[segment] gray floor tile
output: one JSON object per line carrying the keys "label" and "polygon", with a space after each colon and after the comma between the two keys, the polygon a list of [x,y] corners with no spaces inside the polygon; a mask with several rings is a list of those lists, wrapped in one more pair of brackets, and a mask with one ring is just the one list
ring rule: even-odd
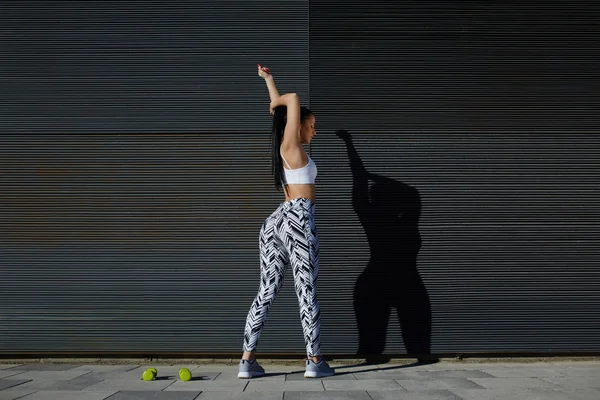
{"label": "gray floor tile", "polygon": [[600,388],[600,379],[593,377],[569,377],[565,378],[540,378],[543,380],[562,387],[587,388]]}
{"label": "gray floor tile", "polygon": [[556,390],[519,389],[452,389],[451,391],[464,400],[596,400],[598,399],[586,399],[581,397],[573,396],[562,391]]}
{"label": "gray floor tile", "polygon": [[389,370],[391,371],[381,370],[383,371],[371,372],[363,372],[353,373],[354,377],[358,380],[381,379],[408,380],[420,381],[429,380],[430,378],[423,376],[420,372],[416,371],[404,370]]}
{"label": "gray floor tile", "polygon": [[217,392],[205,391],[198,396],[196,400],[283,400],[284,396],[283,392],[279,392],[275,391],[271,392],[225,392],[227,391]]}
{"label": "gray floor tile", "polygon": [[[280,372],[282,373],[273,373],[267,372],[265,376],[252,378],[251,380],[254,381],[283,382],[286,380],[286,373]],[[234,373],[230,372],[222,373],[215,377],[214,380],[218,382],[227,381],[238,381],[241,379],[237,377],[237,371]],[[212,375],[203,375],[203,377],[210,378]]]}
{"label": "gray floor tile", "polygon": [[2,379],[10,377],[19,375],[24,373],[27,371],[19,370],[9,369],[7,370],[0,370],[0,379]]}
{"label": "gray floor tile", "polygon": [[281,391],[285,392],[298,391],[310,392],[308,391],[324,391],[323,381],[317,380],[307,379],[304,381],[287,381],[283,382],[275,381],[262,381],[250,380],[245,390],[247,392],[260,392]]}
{"label": "gray floor tile", "polygon": [[304,378],[304,371],[296,372],[288,374],[284,377],[286,381],[306,381],[307,379],[314,380],[356,380],[355,376],[351,372],[343,373],[337,373],[333,376],[320,378]]}
{"label": "gray floor tile", "polygon": [[485,388],[492,389],[502,389],[509,390],[515,388],[538,389],[542,389],[546,388],[553,389],[559,386],[544,380],[536,378],[470,378],[470,380]]}
{"label": "gray floor tile", "polygon": [[66,371],[81,366],[81,364],[63,364],[59,363],[55,364],[45,363],[39,363],[35,364],[24,364],[14,368],[29,371]]}
{"label": "gray floor tile", "polygon": [[37,390],[32,389],[26,390],[28,389],[18,389],[14,388],[16,389],[9,389],[0,391],[0,400],[13,400],[18,399],[32,393],[36,391]]}
{"label": "gray floor tile", "polygon": [[[367,391],[372,400],[463,400],[459,397],[448,390],[434,390],[432,391],[409,392],[405,391]],[[517,400],[524,400],[522,399],[514,399]]]}
{"label": "gray floor tile", "polygon": [[38,391],[39,390],[67,391],[77,391],[83,388],[77,386],[68,384],[68,381],[61,381],[41,379],[39,380],[35,379],[30,381],[19,386],[19,388]]}
{"label": "gray floor tile", "polygon": [[31,380],[25,379],[14,379],[6,378],[8,379],[4,379],[0,380],[0,390],[2,390],[10,388],[29,382]]}
{"label": "gray floor tile", "polygon": [[169,392],[161,391],[120,391],[107,398],[107,400],[195,400],[201,392],[193,392],[183,391],[179,392],[173,391]]}
{"label": "gray floor tile", "polygon": [[81,370],[81,371],[102,372],[106,373],[113,372],[121,372],[128,371],[136,369],[140,367],[139,365],[102,365],[84,364],[72,369],[72,371],[76,371]]}
{"label": "gray floor tile", "polygon": [[545,368],[525,366],[520,366],[516,367],[491,368],[483,368],[481,371],[488,374],[492,377],[507,378],[526,378],[549,377],[557,377],[564,376],[560,370],[552,368]]}
{"label": "gray floor tile", "polygon": [[596,400],[600,399],[600,389],[573,389],[565,388],[564,391],[567,395],[569,400]]}
{"label": "gray floor tile", "polygon": [[441,371],[422,371],[416,372],[422,376],[431,379],[456,378],[492,378],[495,377],[485,372],[478,370],[445,370]]}
{"label": "gray floor tile", "polygon": [[286,391],[284,396],[285,400],[372,400],[369,396],[366,391],[337,391],[315,392],[307,392],[295,391],[288,392]]}
{"label": "gray floor tile", "polygon": [[221,381],[229,379],[238,379],[236,370],[235,373],[227,372],[207,371],[197,370],[195,371],[189,371],[192,373],[192,377],[206,381],[210,381],[219,380]]}
{"label": "gray floor tile", "polygon": [[19,366],[23,364],[0,364],[0,371],[2,370],[11,369]]}
{"label": "gray floor tile", "polygon": [[570,367],[560,370],[563,376],[572,377],[594,377],[600,379],[600,364],[599,366],[595,366],[584,368],[586,367]]}
{"label": "gray floor tile", "polygon": [[[370,372],[374,372],[381,371],[380,367],[373,365],[352,365],[348,366],[333,367],[336,373],[349,373]],[[390,370],[395,370],[400,371],[404,368],[391,367]]]}
{"label": "gray floor tile", "polygon": [[93,377],[88,374],[69,380],[38,379],[34,379],[20,386],[25,389],[45,390],[64,391],[83,390],[103,381],[103,379],[97,377]]}
{"label": "gray floor tile", "polygon": [[177,381],[165,389],[165,391],[212,391],[243,392],[248,383],[247,381],[238,379],[238,380],[215,381],[209,380],[194,380],[186,382],[182,381]]}
{"label": "gray floor tile", "polygon": [[85,389],[85,391],[105,391],[110,390],[119,391],[123,390],[138,391],[161,391],[174,383],[174,380],[166,380],[144,381],[139,378],[137,379],[130,379],[126,380],[110,379],[104,380]]}
{"label": "gray floor tile", "polygon": [[326,391],[347,391],[351,390],[362,391],[367,391],[402,390],[402,386],[392,379],[387,380],[377,379],[371,380],[347,380],[343,381],[339,380],[333,381],[322,381]]}
{"label": "gray floor tile", "polygon": [[410,381],[402,380],[395,381],[408,391],[414,392],[442,390],[446,390],[452,388],[465,388],[463,389],[471,388],[484,389],[484,387],[464,378],[449,378],[445,379],[441,379],[420,381],[408,380]]}
{"label": "gray floor tile", "polygon": [[80,376],[88,374],[88,372],[79,370],[77,371],[25,371],[21,374],[17,375],[19,379],[29,379],[58,380],[68,380],[76,378]]}
{"label": "gray floor tile", "polygon": [[48,391],[44,390],[42,391],[38,391],[24,397],[23,396],[23,400],[105,400],[114,393],[114,391],[94,392],[68,391]]}

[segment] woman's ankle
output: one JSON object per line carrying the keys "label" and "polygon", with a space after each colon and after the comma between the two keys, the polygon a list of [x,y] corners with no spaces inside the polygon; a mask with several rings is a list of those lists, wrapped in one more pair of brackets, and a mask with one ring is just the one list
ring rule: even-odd
{"label": "woman's ankle", "polygon": [[314,356],[310,356],[307,358],[315,363],[319,363],[321,361],[322,357],[321,355],[318,355]]}
{"label": "woman's ankle", "polygon": [[254,361],[256,357],[254,352],[244,352],[242,356],[242,360],[248,361],[250,362]]}

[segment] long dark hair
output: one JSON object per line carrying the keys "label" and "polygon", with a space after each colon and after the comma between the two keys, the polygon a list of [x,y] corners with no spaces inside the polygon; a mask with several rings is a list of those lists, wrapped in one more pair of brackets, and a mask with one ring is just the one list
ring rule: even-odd
{"label": "long dark hair", "polygon": [[[281,158],[280,149],[284,133],[287,120],[287,106],[280,106],[275,108],[274,112],[271,135],[272,141],[271,151],[272,153],[272,173],[276,189],[281,190],[283,187],[282,183],[283,175],[282,173],[283,163]],[[301,124],[311,115],[313,114],[311,110],[306,107],[300,107],[300,120]]]}

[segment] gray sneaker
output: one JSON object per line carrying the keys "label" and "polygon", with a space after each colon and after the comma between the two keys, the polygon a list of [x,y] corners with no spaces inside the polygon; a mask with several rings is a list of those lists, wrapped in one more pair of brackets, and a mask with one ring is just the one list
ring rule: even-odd
{"label": "gray sneaker", "polygon": [[252,362],[245,360],[240,360],[239,367],[238,378],[248,379],[265,375],[265,370],[260,366],[256,360],[253,360]]}
{"label": "gray sneaker", "polygon": [[306,371],[304,375],[305,378],[315,378],[331,376],[335,374],[335,370],[330,367],[322,356],[318,364],[311,360],[306,360]]}

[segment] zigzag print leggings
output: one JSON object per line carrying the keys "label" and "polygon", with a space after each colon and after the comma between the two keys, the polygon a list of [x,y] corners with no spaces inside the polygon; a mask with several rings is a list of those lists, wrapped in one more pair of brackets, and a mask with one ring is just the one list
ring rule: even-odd
{"label": "zigzag print leggings", "polygon": [[319,242],[314,220],[314,203],[308,198],[298,198],[281,204],[263,223],[260,233],[260,253],[261,273],[259,290],[252,304],[246,320],[243,350],[250,352],[255,351],[261,333],[267,317],[267,313],[282,285],[287,265],[292,265],[296,293],[298,298],[301,318],[308,357],[320,355],[320,312],[316,294],[319,259]]}

